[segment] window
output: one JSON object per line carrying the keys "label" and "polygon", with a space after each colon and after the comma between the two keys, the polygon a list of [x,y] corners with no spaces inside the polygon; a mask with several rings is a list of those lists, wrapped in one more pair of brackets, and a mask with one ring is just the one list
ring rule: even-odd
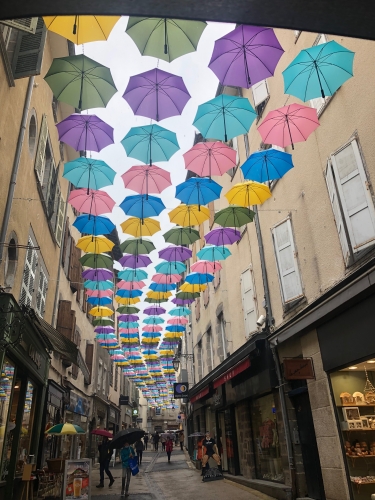
{"label": "window", "polygon": [[[73,341],[77,346],[79,351],[80,348],[81,342],[81,335],[78,329],[76,327],[73,339]],[[75,379],[77,379],[78,375],[78,366],[75,364],[73,364],[72,369],[72,377]]]}
{"label": "window", "polygon": [[100,394],[102,390],[103,376],[103,365],[102,360],[99,360],[98,372],[97,383],[97,392]]}
{"label": "window", "polygon": [[295,39],[295,43],[296,43],[300,35],[301,35],[302,31],[298,30],[294,30]]}
{"label": "window", "polygon": [[30,154],[32,157],[34,156],[36,144],[37,126],[35,114],[32,114],[29,121],[28,137],[29,141],[29,150]]}
{"label": "window", "polygon": [[74,337],[76,329],[76,324],[75,311],[71,309],[71,301],[61,300],[59,302],[57,318],[56,329],[63,335],[70,340],[74,341]]}
{"label": "window", "polygon": [[196,321],[199,321],[200,317],[200,308],[201,306],[200,301],[200,297],[197,297],[195,301],[195,311]]}
{"label": "window", "polygon": [[43,318],[45,312],[46,296],[48,288],[48,279],[45,271],[41,265],[39,272],[38,288],[37,292],[36,301],[36,312]]}
{"label": "window", "polygon": [[94,344],[88,344],[87,342],[86,347],[85,358],[85,362],[89,371],[89,379],[85,380],[85,384],[90,385],[92,381],[93,360],[94,348]]}
{"label": "window", "polygon": [[217,336],[219,344],[219,351],[220,362],[222,362],[227,356],[227,349],[226,340],[225,325],[223,313],[220,313],[217,319],[218,326],[217,331]]}
{"label": "window", "polygon": [[207,368],[207,373],[211,372],[213,368],[214,359],[213,346],[212,330],[209,328],[206,333],[206,348]]}
{"label": "window", "polygon": [[[310,100],[310,106],[316,108],[318,115],[319,116],[323,110],[326,104],[331,98],[331,96],[328,96],[324,98],[322,97],[318,97]],[[320,34],[317,38],[313,46],[323,44],[327,42],[327,38],[324,34]]]}
{"label": "window", "polygon": [[198,381],[202,379],[203,377],[203,368],[202,349],[202,341],[199,341],[197,345],[197,375]]}
{"label": "window", "polygon": [[302,285],[296,255],[291,223],[289,218],[272,229],[272,233],[276,258],[279,280],[283,303],[287,304],[299,299],[303,296]]}
{"label": "window", "polygon": [[269,92],[267,82],[267,80],[263,80],[252,86],[252,90],[254,102],[254,106],[258,116],[258,120],[261,116],[269,99]]}
{"label": "window", "polygon": [[373,202],[369,190],[367,178],[357,140],[352,140],[351,142],[332,155],[328,162],[326,172],[326,180],[330,199],[345,263],[348,266],[361,256],[362,252],[375,244],[375,214]]}
{"label": "window", "polygon": [[237,170],[239,162],[240,158],[239,160],[238,142],[238,138],[236,136],[226,143],[229,147],[230,147],[236,151],[236,167],[234,167],[228,170],[226,173],[233,179],[234,176]]}
{"label": "window", "polygon": [[212,283],[213,283],[214,290],[217,291],[215,290],[219,287],[221,280],[221,274],[220,270],[216,270],[214,273],[214,279]]}
{"label": "window", "polygon": [[257,330],[256,319],[257,321],[257,315],[255,303],[255,296],[252,273],[250,268],[241,274],[241,281],[242,303],[245,325],[245,335],[247,339],[251,334],[253,332]]}
{"label": "window", "polygon": [[156,416],[160,416],[161,414],[161,408],[155,408],[155,414]]}
{"label": "window", "polygon": [[5,267],[5,286],[11,288],[13,287],[17,266],[18,258],[18,253],[15,232],[14,237],[10,239],[8,246],[7,253],[7,257]]}
{"label": "window", "polygon": [[207,286],[203,292],[203,295],[204,307],[207,308],[209,303],[209,284],[207,284]]}

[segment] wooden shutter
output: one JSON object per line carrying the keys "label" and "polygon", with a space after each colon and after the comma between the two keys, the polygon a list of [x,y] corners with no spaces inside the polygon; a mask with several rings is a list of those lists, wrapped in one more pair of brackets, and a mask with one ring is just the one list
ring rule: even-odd
{"label": "wooden shutter", "polygon": [[45,165],[46,146],[48,137],[48,130],[47,115],[43,114],[42,119],[39,135],[38,145],[36,154],[35,159],[34,169],[36,173],[40,185],[42,185],[43,181]]}
{"label": "wooden shutter", "polygon": [[[71,301],[61,300],[60,299],[59,304],[56,329],[58,331],[63,335],[70,340],[73,338],[73,334],[75,330],[75,311],[71,311]],[[74,312],[74,315],[70,314]],[[72,328],[74,323],[74,329]]]}
{"label": "wooden shutter", "polygon": [[70,236],[69,231],[69,218],[67,217],[65,225],[65,229],[64,236],[62,254],[62,264],[63,268],[65,264],[66,255],[65,255],[67,247],[67,244]]}
{"label": "wooden shutter", "polygon": [[[80,333],[76,330],[75,331],[75,336],[74,341],[76,344],[79,351],[80,349],[81,341],[81,337]],[[77,365],[75,364],[73,364],[72,369],[72,373],[73,377],[77,378],[79,369]]]}
{"label": "wooden shutter", "polygon": [[79,260],[81,256],[81,250],[75,246],[75,242],[72,239],[71,252],[71,257],[70,264],[69,268],[70,272],[68,275],[68,279],[70,279],[70,286],[73,292],[81,290],[81,271],[82,267]]}
{"label": "wooden shutter", "polygon": [[84,381],[88,385],[90,385],[92,381],[93,357],[94,351],[94,344],[86,344],[85,361],[86,364],[89,371],[89,379]]}
{"label": "wooden shutter", "polygon": [[67,277],[69,281],[72,281],[74,276],[74,271],[75,265],[74,261],[75,255],[75,241],[72,237],[71,242],[70,250],[69,261],[68,272]]}
{"label": "wooden shutter", "polygon": [[[317,110],[318,115],[320,113],[319,112],[324,106],[328,99],[329,100],[331,96],[327,96],[326,98],[319,96],[315,98],[310,100],[310,105]],[[323,44],[327,42],[326,36],[324,34],[320,34],[315,43],[314,42],[315,47],[317,45]]]}
{"label": "wooden shutter", "polygon": [[282,293],[284,303],[297,299],[303,295],[301,281],[298,268],[292,231],[290,219],[288,219],[274,228],[273,228],[272,232],[280,282]]}
{"label": "wooden shutter", "polygon": [[52,170],[49,183],[48,190],[48,198],[46,198],[47,212],[48,218],[50,221],[56,209],[55,199],[57,190],[58,177],[59,171],[59,164],[56,168],[52,159]]}
{"label": "wooden shutter", "polygon": [[12,70],[15,79],[28,77],[35,75],[40,75],[41,71],[42,61],[47,31],[42,18],[39,18],[35,32],[35,34],[24,32],[20,32],[18,36],[12,62]]}
{"label": "wooden shutter", "polygon": [[[28,248],[27,250],[21,288],[20,303],[27,306],[31,306],[34,293],[35,275],[38,262],[38,257],[37,252],[34,248]],[[35,246],[33,240],[29,236],[28,242],[28,246],[31,247]]]}
{"label": "wooden shutter", "polygon": [[22,18],[11,20],[2,20],[1,23],[2,24],[9,26],[18,30],[34,34],[36,31],[37,26],[38,22],[38,17],[28,17],[26,18]]}
{"label": "wooden shutter", "polygon": [[269,94],[268,88],[266,79],[260,82],[251,87],[252,89],[254,101],[254,105],[257,106],[268,98]]}
{"label": "wooden shutter", "polygon": [[248,269],[241,274],[241,281],[242,303],[243,311],[244,315],[245,329],[245,336],[247,337],[253,332],[257,330],[256,320],[257,320],[256,314],[256,309],[254,297],[254,289],[252,277],[250,268]]}
{"label": "wooden shutter", "polygon": [[40,266],[39,279],[38,290],[36,300],[36,310],[39,315],[43,318],[44,316],[46,300],[46,296],[48,287],[48,279],[46,274],[42,266]]}
{"label": "wooden shutter", "polygon": [[65,212],[65,202],[62,197],[61,195],[60,197],[59,206],[57,218],[55,235],[58,246],[60,246],[62,238],[64,222]]}

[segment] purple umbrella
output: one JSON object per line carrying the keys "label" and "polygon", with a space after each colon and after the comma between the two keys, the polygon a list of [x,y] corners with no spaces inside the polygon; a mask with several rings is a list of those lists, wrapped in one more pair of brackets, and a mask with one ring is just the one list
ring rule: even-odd
{"label": "purple umbrella", "polygon": [[207,243],[217,246],[221,246],[232,244],[240,240],[241,236],[241,232],[232,228],[226,227],[224,228],[218,228],[211,231],[205,235],[205,239]]}
{"label": "purple umbrella", "polygon": [[281,46],[272,28],[246,25],[240,25],[228,34],[218,39],[215,43],[214,49],[209,66],[219,79],[222,84],[245,88],[249,88],[255,84],[273,75],[277,64],[284,51]]}
{"label": "purple umbrella", "polygon": [[131,322],[139,320],[139,316],[138,315],[128,314],[121,314],[118,316],[118,320],[120,321]]}
{"label": "purple umbrella", "polygon": [[181,262],[188,259],[192,257],[192,251],[186,247],[180,246],[170,245],[158,252],[159,253],[159,257],[169,262],[174,262],[179,261]]}
{"label": "purple umbrella", "polygon": [[109,280],[113,278],[113,272],[104,268],[97,268],[95,269],[88,269],[82,272],[82,277],[85,279],[99,281],[104,281]]}
{"label": "purple umbrella", "polygon": [[72,114],[68,117],[56,125],[59,135],[59,140],[71,146],[77,151],[84,151],[88,150],[98,152],[107,146],[114,143],[113,134],[113,128],[95,115]]}
{"label": "purple umbrella", "polygon": [[151,264],[151,260],[147,255],[143,255],[139,254],[140,255],[124,255],[119,261],[120,264],[124,267],[135,269],[146,267]]}
{"label": "purple umbrella", "polygon": [[107,334],[114,333],[116,329],[110,326],[99,326],[94,329],[94,332],[102,334]]}
{"label": "purple umbrella", "polygon": [[170,301],[173,303],[179,306],[188,306],[194,302],[196,300],[194,299],[184,299],[174,298]]}
{"label": "purple umbrella", "polygon": [[146,308],[143,312],[147,315],[160,315],[165,313],[166,311],[164,308],[160,307],[153,306],[153,307]]}
{"label": "purple umbrella", "polygon": [[123,97],[128,103],[132,109],[135,115],[145,116],[154,120],[159,121],[169,117],[181,114],[187,102],[191,97],[181,77],[166,72],[157,68],[131,77]]}

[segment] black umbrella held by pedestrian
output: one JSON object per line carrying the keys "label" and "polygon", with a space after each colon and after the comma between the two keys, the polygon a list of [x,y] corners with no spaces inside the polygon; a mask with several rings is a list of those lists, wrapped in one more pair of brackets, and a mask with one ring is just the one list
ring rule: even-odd
{"label": "black umbrella held by pedestrian", "polygon": [[115,449],[119,449],[123,447],[126,441],[130,444],[134,444],[135,442],[143,437],[146,432],[138,428],[130,428],[128,429],[122,430],[115,435],[109,446],[112,450]]}

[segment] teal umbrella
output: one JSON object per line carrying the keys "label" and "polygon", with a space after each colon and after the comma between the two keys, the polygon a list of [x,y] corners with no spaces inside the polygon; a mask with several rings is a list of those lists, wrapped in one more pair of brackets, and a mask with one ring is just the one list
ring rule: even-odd
{"label": "teal umbrella", "polygon": [[166,321],[158,316],[151,316],[149,317],[144,319],[143,322],[143,323],[148,324],[161,324],[165,322]]}
{"label": "teal umbrella", "polygon": [[106,290],[113,289],[114,285],[112,281],[108,280],[86,280],[83,287],[92,290]]}
{"label": "teal umbrella", "polygon": [[156,265],[155,269],[157,273],[166,274],[179,274],[185,271],[186,271],[186,265],[181,262],[173,261],[175,262],[162,262]]}
{"label": "teal umbrella", "polygon": [[106,67],[82,54],[60,58],[55,58],[52,63],[50,68],[44,78],[50,87],[54,95],[58,100],[66,103],[80,110],[101,107],[105,107],[112,97],[117,91],[109,68]]}
{"label": "teal umbrella", "polygon": [[230,256],[231,252],[226,247],[210,245],[207,245],[197,253],[197,257],[201,260],[207,260],[212,262],[220,260],[224,260]]}
{"label": "teal umbrella", "polygon": [[148,278],[148,274],[144,271],[140,269],[130,269],[128,268],[118,272],[118,278],[127,282],[138,281]]}
{"label": "teal umbrella", "polygon": [[353,65],[354,53],[339,44],[335,41],[331,41],[326,43],[317,45],[307,49],[302,50],[283,72],[285,93],[293,95],[305,102],[318,97],[324,97],[333,95],[340,86],[353,75]]}
{"label": "teal umbrella", "polygon": [[65,163],[64,168],[63,177],[69,180],[75,187],[82,188],[93,189],[97,190],[106,186],[112,185],[116,174],[117,173],[103,161],[85,157],[81,157],[72,161]]}

